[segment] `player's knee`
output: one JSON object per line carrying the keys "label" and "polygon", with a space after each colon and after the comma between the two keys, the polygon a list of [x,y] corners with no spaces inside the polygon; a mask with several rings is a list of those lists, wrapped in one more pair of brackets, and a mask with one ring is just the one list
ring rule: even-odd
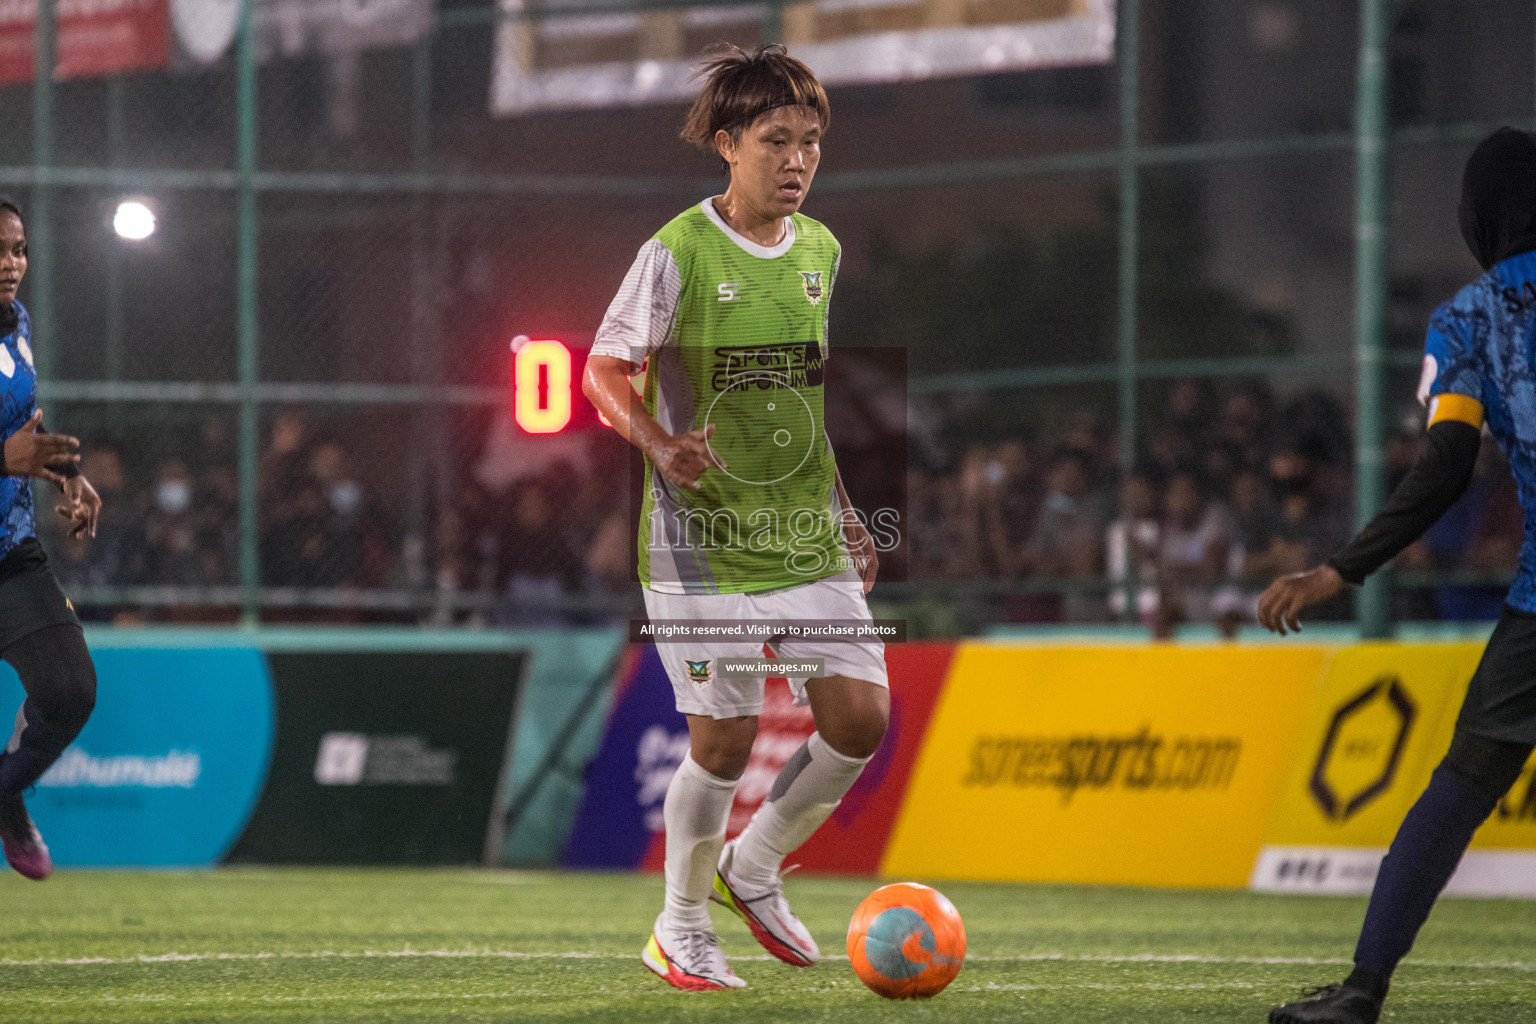
{"label": "player's knee", "polygon": [[87,663],[83,668],[60,666],[46,685],[38,687],[31,699],[42,716],[59,728],[77,731],[82,728],[94,710],[96,697],[96,680],[94,668]]}
{"label": "player's knee", "polygon": [[83,650],[62,661],[58,688],[68,724],[76,728],[82,727],[95,709],[97,690],[97,675],[91,658]]}
{"label": "player's knee", "polygon": [[694,762],[706,771],[720,779],[733,780],[739,779],[744,773],[750,758],[751,750],[750,744],[746,746],[719,744],[710,744],[701,748],[695,745],[690,753]]}
{"label": "player's knee", "polygon": [[817,725],[823,740],[836,752],[848,758],[867,759],[875,754],[887,731],[889,720],[889,704],[888,699],[871,701],[851,714],[841,716],[835,721]]}
{"label": "player's knee", "polygon": [[1531,744],[1518,743],[1496,740],[1458,730],[1454,736],[1449,750],[1442,764],[1486,791],[1494,798],[1501,798],[1517,781],[1533,748]]}
{"label": "player's knee", "polygon": [[96,704],[96,674],[93,666],[87,665],[83,673],[77,673],[72,676],[70,692],[70,714],[73,724],[82,727],[94,711]]}
{"label": "player's knee", "polygon": [[97,684],[96,669],[78,625],[62,624],[43,629],[24,637],[5,651],[5,660],[11,663],[27,690],[29,703],[37,713],[55,727],[76,732],[85,724],[95,707]]}
{"label": "player's knee", "polygon": [[749,761],[757,730],[756,718],[741,719],[711,720],[708,725],[690,728],[690,756],[697,765],[718,778],[730,780],[740,779]]}

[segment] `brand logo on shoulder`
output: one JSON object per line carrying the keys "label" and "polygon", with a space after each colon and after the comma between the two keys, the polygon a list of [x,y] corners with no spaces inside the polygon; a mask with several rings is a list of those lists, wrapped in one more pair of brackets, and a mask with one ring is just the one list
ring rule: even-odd
{"label": "brand logo on shoulder", "polygon": [[711,680],[710,660],[694,661],[684,659],[690,681],[698,685],[707,685]]}
{"label": "brand logo on shoulder", "polygon": [[739,291],[741,286],[739,282],[725,282],[717,285],[717,290],[718,296],[717,301],[722,302],[728,302],[737,301],[741,298]]}
{"label": "brand logo on shoulder", "polygon": [[814,306],[819,304],[823,297],[824,291],[822,284],[822,271],[809,272],[805,271],[799,271],[802,281],[802,285],[808,301]]}

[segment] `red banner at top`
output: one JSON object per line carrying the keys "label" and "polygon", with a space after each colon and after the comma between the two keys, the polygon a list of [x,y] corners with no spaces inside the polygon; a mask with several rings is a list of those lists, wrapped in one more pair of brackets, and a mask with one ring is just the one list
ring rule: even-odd
{"label": "red banner at top", "polygon": [[[167,66],[169,50],[168,0],[57,0],[54,6],[57,28],[57,55],[55,80],[114,74],[129,71],[158,69]],[[36,0],[0,0],[0,84],[32,81],[35,73],[35,50]]]}

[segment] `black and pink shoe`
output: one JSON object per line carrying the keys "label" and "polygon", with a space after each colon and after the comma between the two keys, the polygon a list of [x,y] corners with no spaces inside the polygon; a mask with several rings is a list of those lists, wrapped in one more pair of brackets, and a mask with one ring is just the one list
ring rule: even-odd
{"label": "black and pink shoe", "polygon": [[28,879],[41,881],[49,877],[53,867],[50,853],[39,831],[31,819],[20,794],[0,795],[0,842],[6,859],[13,869]]}

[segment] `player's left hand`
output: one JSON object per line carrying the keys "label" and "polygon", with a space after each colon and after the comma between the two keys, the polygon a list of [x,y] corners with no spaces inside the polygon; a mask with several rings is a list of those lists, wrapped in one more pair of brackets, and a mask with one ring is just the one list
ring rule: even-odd
{"label": "player's left hand", "polygon": [[1336,570],[1325,564],[1306,571],[1285,576],[1275,581],[1260,597],[1258,611],[1259,623],[1265,628],[1280,635],[1300,631],[1299,614],[1302,609],[1333,597],[1343,589],[1345,582]]}
{"label": "player's left hand", "polygon": [[871,535],[861,522],[854,515],[845,515],[843,527],[848,552],[863,579],[863,592],[867,594],[872,590],[878,573],[878,554]]}
{"label": "player's left hand", "polygon": [[67,534],[72,539],[96,536],[97,523],[102,503],[99,496],[84,475],[78,475],[63,482],[64,502],[55,506],[56,512],[63,518],[72,521]]}

